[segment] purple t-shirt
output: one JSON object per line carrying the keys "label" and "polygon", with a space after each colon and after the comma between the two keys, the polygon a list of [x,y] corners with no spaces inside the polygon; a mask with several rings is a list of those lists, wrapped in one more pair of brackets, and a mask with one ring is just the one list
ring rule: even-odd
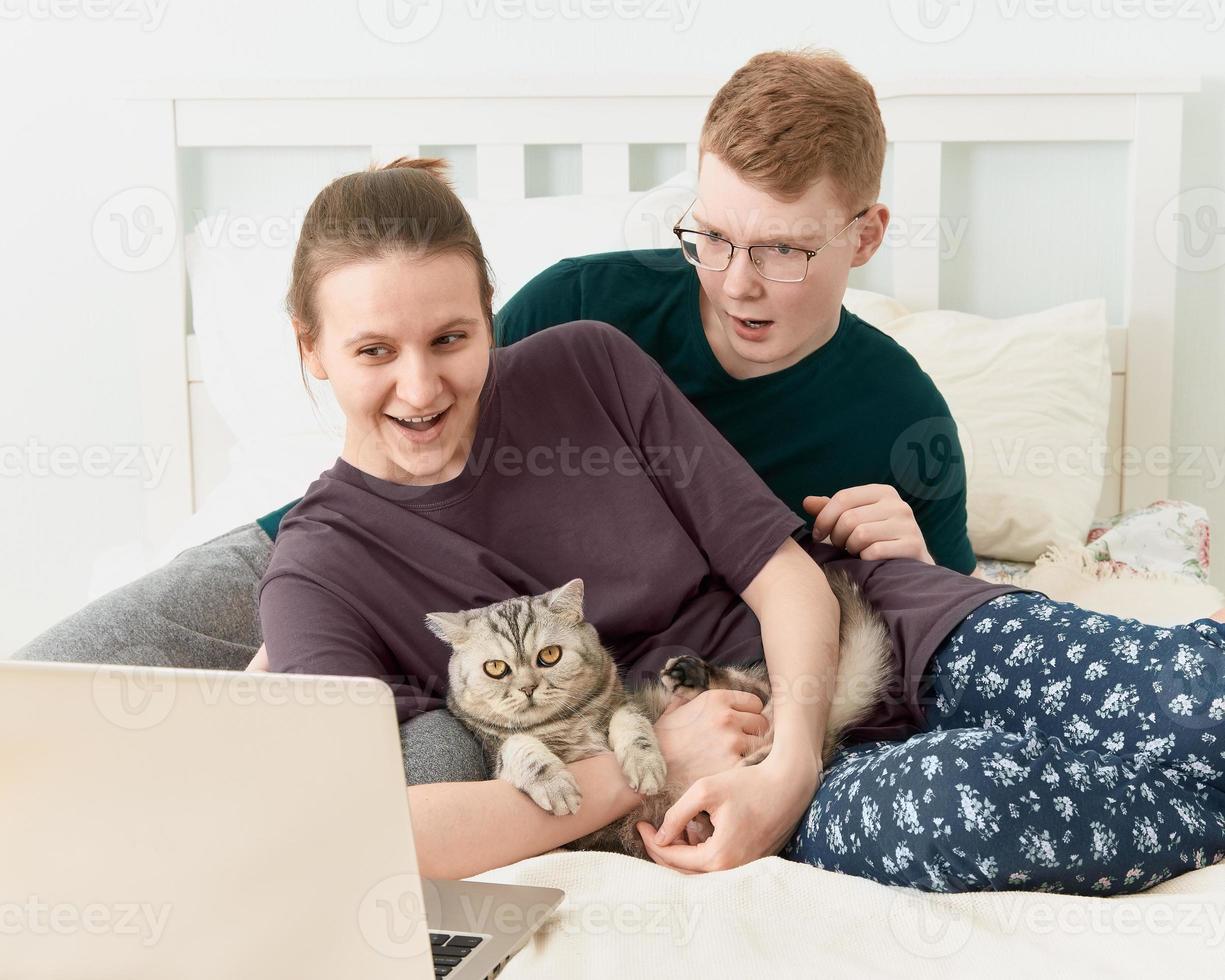
{"label": "purple t-shirt", "polygon": [[[579,576],[585,581],[585,611],[631,684],[656,673],[669,657],[688,652],[725,665],[762,659],[760,624],[740,595],[783,542],[804,526],[644,352],[608,324],[586,321],[547,329],[507,348],[493,349],[469,462],[457,478],[431,486],[406,486],[371,476],[339,458],[285,516],[259,594],[261,620],[271,671],[379,677],[393,688],[399,721],[445,704],[449,648],[423,625],[426,612],[475,608],[517,595],[543,593]],[[864,726],[866,737],[902,737],[918,727],[917,687],[928,658],[962,616],[1007,588],[912,561],[862,562],[832,548],[805,543],[816,559],[848,569],[892,622],[898,690]]]}

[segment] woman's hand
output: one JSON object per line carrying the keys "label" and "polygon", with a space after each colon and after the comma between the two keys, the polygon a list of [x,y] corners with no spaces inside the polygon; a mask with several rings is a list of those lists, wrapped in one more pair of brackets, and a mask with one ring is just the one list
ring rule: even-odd
{"label": "woman's hand", "polygon": [[819,543],[827,537],[833,545],[865,560],[912,558],[930,564],[934,563],[910,506],[892,485],[870,484],[841,490],[831,497],[809,496],[804,498],[802,504],[806,512],[814,517],[813,539]]}
{"label": "woman's hand", "polygon": [[268,657],[265,644],[261,644],[260,648],[249,664],[245,669],[246,672],[269,672],[269,666]]}
{"label": "woman's hand", "polygon": [[744,755],[760,744],[759,737],[768,734],[769,720],[762,714],[763,704],[760,698],[749,692],[718,689],[704,691],[687,702],[674,697],[653,727],[667,766],[669,780],[687,788],[697,780],[726,770],[740,763]]}
{"label": "woman's hand", "polygon": [[[636,826],[653,861],[687,874],[735,868],[759,858],[778,854],[792,837],[819,787],[823,774],[819,766],[804,768],[803,761],[774,752],[756,766],[738,767],[697,780],[666,813],[657,838],[655,829],[644,820]],[[669,843],[681,837],[689,820],[704,810],[709,812],[714,828],[713,836],[699,844]]]}

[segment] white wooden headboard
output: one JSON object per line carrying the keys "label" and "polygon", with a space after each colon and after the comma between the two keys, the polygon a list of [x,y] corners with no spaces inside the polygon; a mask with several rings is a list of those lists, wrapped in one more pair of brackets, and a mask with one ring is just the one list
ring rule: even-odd
{"label": "white wooden headboard", "polygon": [[[557,82],[516,82],[497,92],[473,91],[400,81],[355,84],[307,83],[172,86],[137,91],[148,125],[160,131],[156,186],[180,202],[179,155],[202,148],[265,147],[363,147],[377,162],[437,145],[473,147],[475,197],[506,200],[524,197],[531,174],[527,146],[577,146],[582,193],[615,193],[631,189],[631,146],[671,145],[691,168],[697,164],[695,142],[708,102],[721,80],[680,83],[642,78],[596,87],[579,85],[559,94]],[[1170,442],[1175,296],[1175,223],[1158,218],[1179,192],[1182,95],[1200,88],[1195,79],[968,79],[876,84],[891,149],[881,198],[896,216],[942,216],[950,148],[966,144],[1110,143],[1125,148],[1126,178],[1116,208],[1125,218],[1120,313],[1111,329],[1112,391],[1109,448],[1131,447],[1138,456]],[[150,275],[149,303],[133,314],[145,341],[141,377],[145,443],[174,448],[170,465],[147,510],[146,539],[161,541],[194,511],[202,467],[225,450],[189,351],[185,273],[181,246],[164,268]],[[914,311],[938,308],[946,264],[941,250],[914,238],[892,248],[883,290]],[[1166,496],[1168,475],[1134,466],[1108,476],[1098,513],[1110,514]],[[1037,303],[1017,314],[1052,304]],[[1034,187],[1048,178],[1037,172]]]}

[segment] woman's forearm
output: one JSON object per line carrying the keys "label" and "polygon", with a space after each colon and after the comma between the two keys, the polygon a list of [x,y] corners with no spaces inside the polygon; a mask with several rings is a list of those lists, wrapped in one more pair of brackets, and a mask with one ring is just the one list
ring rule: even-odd
{"label": "woman's forearm", "polygon": [[809,754],[819,767],[835,685],[839,652],[838,638],[840,622],[839,606],[822,571],[794,540],[788,540],[769,560],[742,596],[758,617],[774,706],[774,749],[785,755],[795,755],[807,762]]}
{"label": "woman's forearm", "polygon": [[622,817],[642,802],[643,796],[630,788],[612,751],[566,765],[583,793],[578,813],[558,816],[541,809],[527,795],[503,779],[426,784],[408,787],[408,798],[420,872],[426,878],[461,879],[553,850]]}

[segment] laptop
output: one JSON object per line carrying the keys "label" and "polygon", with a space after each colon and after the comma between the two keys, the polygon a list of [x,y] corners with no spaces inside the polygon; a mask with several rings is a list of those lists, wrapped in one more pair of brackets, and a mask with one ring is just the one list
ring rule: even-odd
{"label": "laptop", "polygon": [[469,980],[495,975],[548,918],[564,896],[561,889],[421,878],[418,871],[395,709],[390,688],[380,679],[0,660],[0,976],[35,980],[251,978],[401,980],[443,976]]}

